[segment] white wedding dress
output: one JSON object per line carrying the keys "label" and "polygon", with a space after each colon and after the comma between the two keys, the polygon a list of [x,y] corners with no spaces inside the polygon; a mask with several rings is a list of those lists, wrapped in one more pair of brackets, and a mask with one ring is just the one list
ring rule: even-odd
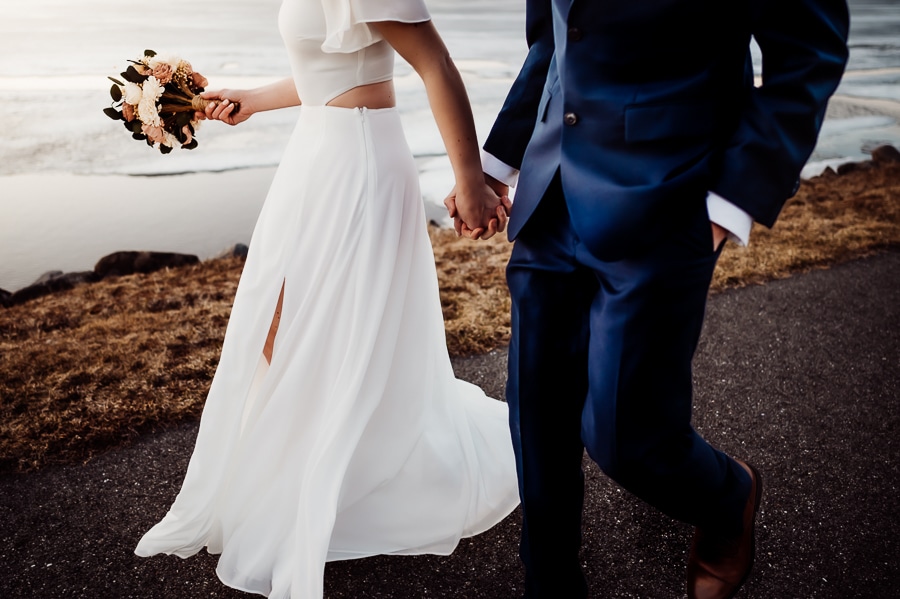
{"label": "white wedding dress", "polygon": [[[486,397],[479,388],[455,379],[447,353],[436,275],[414,164],[395,109],[350,109],[324,106],[328,100],[357,85],[391,78],[393,51],[366,22],[385,20],[417,22],[429,19],[421,0],[284,0],[279,21],[303,104],[297,124],[256,225],[227,330],[219,364],[205,406],[196,443],[183,485],[167,516],[143,536],[135,552],[142,556],[164,553],[187,557],[204,548],[220,555],[217,572],[223,582],[238,589],[279,598],[305,599],[322,597],[324,562],[383,554],[451,553],[461,537],[478,534],[505,518],[519,502],[506,404]],[[283,309],[270,366],[261,355],[283,282]]]}

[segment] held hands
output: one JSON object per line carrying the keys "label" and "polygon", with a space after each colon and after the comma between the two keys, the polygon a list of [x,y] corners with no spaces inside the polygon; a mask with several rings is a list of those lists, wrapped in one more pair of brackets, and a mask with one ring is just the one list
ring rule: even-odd
{"label": "held hands", "polygon": [[247,101],[247,92],[240,90],[220,90],[216,91],[207,91],[199,94],[205,99],[210,101],[203,112],[196,113],[197,118],[218,120],[233,126],[245,121],[252,115],[254,111]]}
{"label": "held hands", "polygon": [[444,201],[450,215],[454,220],[454,227],[458,236],[463,236],[474,240],[491,238],[497,233],[504,231],[512,204],[508,196],[508,186],[485,174],[485,182],[474,186],[472,190],[461,190],[458,185],[454,187]]}

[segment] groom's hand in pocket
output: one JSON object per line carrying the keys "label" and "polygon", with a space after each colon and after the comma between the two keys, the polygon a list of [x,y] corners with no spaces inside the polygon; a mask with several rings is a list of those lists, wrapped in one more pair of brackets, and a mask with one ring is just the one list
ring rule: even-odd
{"label": "groom's hand in pocket", "polygon": [[723,227],[713,222],[709,222],[712,228],[713,248],[714,251],[717,251],[726,240],[728,235],[728,231]]}

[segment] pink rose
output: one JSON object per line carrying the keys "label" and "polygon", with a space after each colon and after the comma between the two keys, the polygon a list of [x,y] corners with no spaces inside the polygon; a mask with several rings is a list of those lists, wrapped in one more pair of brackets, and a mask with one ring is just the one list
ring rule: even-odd
{"label": "pink rose", "polygon": [[164,143],[166,140],[166,136],[162,127],[143,124],[142,127],[142,133],[146,135],[151,142],[158,143]]}
{"label": "pink rose", "polygon": [[195,87],[201,88],[205,88],[209,83],[207,79],[203,76],[197,72],[192,72],[191,74],[192,82]]}
{"label": "pink rose", "polygon": [[153,69],[152,74],[163,86],[171,81],[173,74],[173,70],[170,64],[164,63],[160,63]]}
{"label": "pink rose", "polygon": [[135,117],[135,112],[134,107],[126,102],[127,103],[123,103],[122,109],[122,113],[124,118],[126,122],[132,122]]}

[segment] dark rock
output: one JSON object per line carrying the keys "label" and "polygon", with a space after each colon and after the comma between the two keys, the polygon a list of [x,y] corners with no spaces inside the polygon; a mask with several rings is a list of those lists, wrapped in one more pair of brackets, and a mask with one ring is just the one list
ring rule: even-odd
{"label": "dark rock", "polygon": [[12,293],[3,289],[0,289],[0,306],[7,306]]}
{"label": "dark rock", "polygon": [[94,271],[84,271],[65,273],[61,271],[48,271],[40,276],[32,285],[49,284],[52,289],[54,285],[61,286],[65,286],[67,282],[76,285],[84,283],[97,282],[99,278]]}
{"label": "dark rock", "polygon": [[878,164],[883,164],[896,162],[900,162],[900,150],[891,145],[882,145],[876,148],[871,151],[872,161]]}
{"label": "dark rock", "polygon": [[52,270],[44,273],[33,282],[32,285],[44,283],[64,275],[63,271],[57,270]]}
{"label": "dark rock", "polygon": [[59,271],[50,271],[41,275],[36,282],[11,294],[6,301],[7,306],[17,305],[46,295],[70,289],[77,285],[98,281],[99,277],[92,271],[86,271],[67,273]]}
{"label": "dark rock", "polygon": [[9,299],[8,304],[10,306],[21,304],[56,292],[73,288],[73,284],[61,278],[59,278],[30,285],[13,293]]}
{"label": "dark rock", "polygon": [[865,161],[861,162],[850,162],[842,164],[837,167],[837,174],[841,176],[854,172],[871,169],[872,165],[871,161]]}
{"label": "dark rock", "polygon": [[248,246],[242,243],[238,243],[226,249],[213,258],[217,259],[229,258],[233,257],[246,258],[249,250]]}
{"label": "dark rock", "polygon": [[100,280],[100,277],[93,271],[81,271],[77,272],[71,272],[55,278],[54,281],[62,280],[72,284],[73,286],[85,283],[92,283]]}
{"label": "dark rock", "polygon": [[148,273],[167,268],[172,268],[199,263],[198,256],[175,253],[139,251],[124,251],[110,254],[100,259],[93,270],[100,279],[110,276],[121,276],[136,273]]}

